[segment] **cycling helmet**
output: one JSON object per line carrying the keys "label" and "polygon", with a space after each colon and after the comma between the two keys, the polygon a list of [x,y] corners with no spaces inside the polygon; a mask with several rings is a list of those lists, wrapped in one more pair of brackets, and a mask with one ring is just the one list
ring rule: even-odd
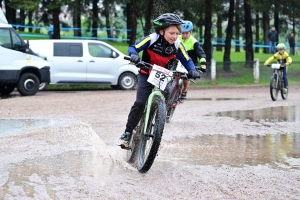
{"label": "cycling helmet", "polygon": [[157,32],[162,29],[164,29],[170,26],[171,25],[177,25],[184,24],[184,22],[178,15],[171,13],[166,13],[162,15],[153,20],[154,28],[156,32]]}
{"label": "cycling helmet", "polygon": [[279,45],[278,43],[276,47],[278,51],[279,50],[285,49],[285,44],[281,43],[279,43]]}
{"label": "cycling helmet", "polygon": [[183,23],[182,26],[182,32],[189,32],[193,30],[193,23],[190,21],[185,21],[184,25]]}

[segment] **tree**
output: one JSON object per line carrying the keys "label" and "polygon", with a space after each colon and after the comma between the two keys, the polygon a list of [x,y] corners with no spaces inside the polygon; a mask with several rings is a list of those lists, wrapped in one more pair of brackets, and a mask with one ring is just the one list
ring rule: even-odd
{"label": "tree", "polygon": [[136,16],[137,10],[137,4],[136,0],[130,0],[131,4],[130,11],[131,14],[130,15],[131,28],[130,26],[131,31],[131,35],[129,45],[133,45],[136,41],[137,24],[137,14]]}
{"label": "tree", "polygon": [[231,41],[233,34],[232,27],[233,29],[234,24],[233,20],[234,16],[234,8],[235,4],[234,0],[230,0],[230,4],[228,18],[228,23],[226,31],[225,48],[223,60],[225,62],[229,62],[231,61],[230,57],[231,45]]}
{"label": "tree", "polygon": [[245,38],[246,42],[245,46],[246,56],[246,62],[249,61],[249,62],[254,60],[253,45],[252,25],[251,10],[250,1],[252,0],[244,0],[244,4],[245,22]]}
{"label": "tree", "polygon": [[209,63],[210,62],[212,55],[212,40],[211,42],[212,36],[211,32],[212,24],[212,1],[210,0],[205,0],[205,25],[204,42],[204,50],[206,54],[206,59]]}

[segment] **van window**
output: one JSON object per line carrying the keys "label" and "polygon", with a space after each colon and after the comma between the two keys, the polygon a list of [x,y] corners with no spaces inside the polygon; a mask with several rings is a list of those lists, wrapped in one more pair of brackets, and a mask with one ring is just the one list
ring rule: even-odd
{"label": "van window", "polygon": [[9,29],[0,29],[0,44],[2,47],[12,49],[11,42],[10,33]]}
{"label": "van window", "polygon": [[112,58],[112,54],[113,50],[106,46],[101,44],[95,43],[88,43],[89,54],[94,57],[101,57]]}
{"label": "van window", "polygon": [[54,56],[75,57],[82,57],[83,55],[83,50],[82,43],[54,43]]}
{"label": "van window", "polygon": [[22,49],[22,40],[16,32],[9,28],[5,28],[1,29],[0,27],[0,45],[5,48],[21,51]]}

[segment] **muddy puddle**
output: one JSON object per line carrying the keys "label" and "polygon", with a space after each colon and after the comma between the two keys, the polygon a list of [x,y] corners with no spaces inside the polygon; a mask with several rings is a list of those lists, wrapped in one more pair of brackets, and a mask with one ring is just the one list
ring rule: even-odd
{"label": "muddy puddle", "polygon": [[224,101],[239,100],[245,100],[245,98],[188,98],[185,100],[190,101]]}
{"label": "muddy puddle", "polygon": [[220,135],[210,135],[191,138],[190,137],[178,139],[171,144],[164,147],[160,156],[164,155],[164,159],[174,162],[181,161],[191,165],[209,165],[214,166],[227,165],[235,167],[243,167],[247,165],[253,166],[262,165],[267,165],[278,168],[285,168],[292,169],[290,168],[300,169],[300,133],[288,134],[267,135],[263,136],[259,135],[253,136],[237,135],[237,137]]}
{"label": "muddy puddle", "polygon": [[3,136],[9,135],[18,134],[25,132],[31,131],[36,129],[50,126],[63,125],[67,125],[71,123],[71,121],[64,120],[60,121],[56,120],[40,119],[0,119],[0,137]]}
{"label": "muddy puddle", "polygon": [[231,117],[242,121],[246,120],[250,120],[252,122],[268,121],[271,122],[300,122],[300,106],[281,106],[277,107],[272,107],[260,109],[250,110],[242,110],[228,111],[215,113],[214,116],[221,117]]}

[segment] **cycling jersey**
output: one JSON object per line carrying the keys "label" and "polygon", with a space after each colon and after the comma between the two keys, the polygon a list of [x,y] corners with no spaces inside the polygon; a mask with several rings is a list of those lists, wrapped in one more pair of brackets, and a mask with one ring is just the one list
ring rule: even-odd
{"label": "cycling jersey", "polygon": [[[141,51],[143,51],[142,60],[151,64],[155,64],[160,66],[165,67],[172,61],[176,58],[178,58],[182,64],[188,71],[195,70],[195,66],[185,50],[185,48],[178,38],[174,44],[169,44],[164,38],[164,36],[156,33],[153,33],[145,37],[139,41],[135,44],[129,47],[128,52],[129,56],[133,53],[137,54]],[[148,74],[150,73],[144,70],[140,70],[140,73],[144,74]]]}
{"label": "cycling jersey", "polygon": [[190,56],[196,66],[198,63],[198,57],[201,58],[206,58],[206,55],[204,51],[197,40],[191,35],[190,35],[188,39],[184,40],[183,40],[181,35],[178,37],[181,42],[182,42],[185,47],[187,51],[189,56]]}
{"label": "cycling jersey", "polygon": [[283,52],[285,53],[281,54],[278,52],[276,53],[265,62],[266,64],[270,64],[274,59],[277,59],[277,61],[279,64],[283,64],[287,62],[291,63],[290,64],[292,63],[292,58],[287,54],[289,53]]}

